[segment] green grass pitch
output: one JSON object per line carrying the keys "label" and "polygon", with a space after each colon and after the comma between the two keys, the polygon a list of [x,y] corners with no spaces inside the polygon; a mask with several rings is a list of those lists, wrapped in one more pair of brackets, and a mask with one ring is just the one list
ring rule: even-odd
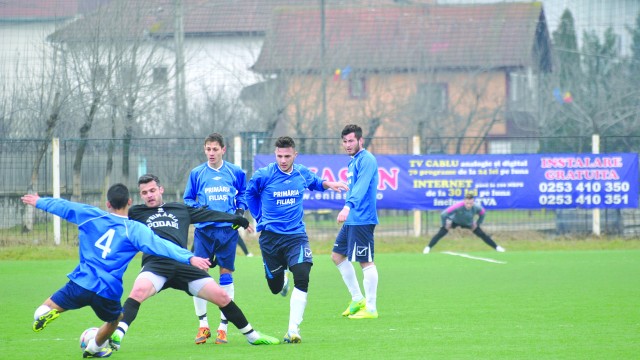
{"label": "green grass pitch", "polygon": [[[303,343],[294,345],[250,346],[233,326],[229,325],[229,345],[193,344],[198,325],[191,298],[176,290],[164,291],[144,303],[120,350],[111,356],[116,359],[408,359],[633,359],[640,353],[640,250],[526,251],[510,251],[502,254],[491,251],[472,251],[470,255],[498,260],[506,263],[494,263],[444,254],[437,247],[431,254],[395,253],[379,254],[376,259],[379,275],[378,304],[379,320],[349,320],[340,316],[350,299],[338,272],[327,254],[316,255],[311,274],[309,298],[301,331]],[[40,333],[31,331],[33,311],[46,298],[66,282],[66,275],[76,264],[76,260],[0,261],[0,310],[0,359],[65,359],[82,358],[78,338],[84,329],[101,324],[89,308],[66,312]],[[256,330],[281,338],[285,334],[288,322],[289,300],[270,293],[264,279],[261,258],[238,256],[235,275],[236,301]],[[125,299],[139,268],[139,257],[130,266],[125,278]],[[217,326],[218,310],[210,304],[209,320],[212,327]]]}

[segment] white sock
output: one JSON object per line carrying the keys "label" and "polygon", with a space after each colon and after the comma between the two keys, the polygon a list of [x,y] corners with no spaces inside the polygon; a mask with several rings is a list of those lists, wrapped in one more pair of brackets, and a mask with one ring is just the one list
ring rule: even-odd
{"label": "white sock", "polygon": [[123,322],[119,322],[118,327],[115,332],[118,336],[119,335],[121,340],[122,340],[126,333],[128,329],[128,324],[127,324]]}
{"label": "white sock", "polygon": [[194,303],[195,313],[198,318],[204,316],[203,318],[199,319],[199,323],[200,323],[199,327],[204,327],[209,328],[208,320],[206,316],[207,312],[207,301],[198,297],[193,296]]}
{"label": "white sock", "polygon": [[[232,300],[234,299],[234,295],[235,291],[234,287],[234,283],[233,283],[226,285],[222,285],[221,287],[228,295]],[[218,330],[222,330],[226,332],[228,329],[228,323],[226,318],[222,312],[220,312],[221,321],[219,325]]]}
{"label": "white sock", "polygon": [[376,303],[377,297],[378,273],[375,265],[371,265],[363,269],[363,285],[366,297],[366,306],[367,310],[373,312],[377,311],[377,307]]}
{"label": "white sock", "polygon": [[37,320],[42,316],[49,312],[51,309],[49,306],[45,305],[41,305],[35,310],[34,315],[34,320]]}
{"label": "white sock", "polygon": [[95,338],[92,338],[87,345],[86,350],[93,354],[100,352],[103,348],[107,346],[108,342],[108,340],[103,344],[102,345],[98,345],[96,342]]}
{"label": "white sock", "polygon": [[307,293],[300,290],[294,287],[290,300],[290,309],[289,330],[295,330],[296,332],[299,330],[299,326],[303,320],[303,317],[307,301]]}
{"label": "white sock", "polygon": [[355,271],[355,270],[351,262],[347,260],[345,260],[336,266],[341,274],[344,282],[346,285],[351,295],[353,301],[358,301],[363,299],[363,295],[361,291]]}
{"label": "white sock", "polygon": [[253,344],[259,337],[261,335],[256,331],[254,330],[250,324],[247,325],[247,326],[241,329],[239,329],[242,334],[244,334],[248,342]]}

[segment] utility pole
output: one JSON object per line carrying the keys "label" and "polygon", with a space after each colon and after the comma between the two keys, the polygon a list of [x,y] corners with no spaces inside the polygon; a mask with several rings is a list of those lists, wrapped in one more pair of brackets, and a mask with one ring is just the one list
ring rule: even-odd
{"label": "utility pole", "polygon": [[320,10],[321,30],[320,28],[321,44],[320,52],[321,60],[321,99],[322,103],[321,118],[319,119],[318,132],[315,136],[326,136],[328,132],[327,96],[327,76],[328,78],[326,59],[326,39],[325,26],[326,22],[325,13],[325,0],[320,0],[321,9]]}
{"label": "utility pole", "polygon": [[185,79],[184,40],[184,17],[183,0],[174,0],[175,13],[174,26],[175,61],[175,121],[180,125],[184,124],[184,120],[186,119],[186,98]]}

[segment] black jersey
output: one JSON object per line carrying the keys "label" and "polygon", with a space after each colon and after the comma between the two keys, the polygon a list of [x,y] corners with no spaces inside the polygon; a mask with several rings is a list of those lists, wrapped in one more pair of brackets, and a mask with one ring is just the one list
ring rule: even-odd
{"label": "black jersey", "polygon": [[[183,248],[187,248],[189,225],[194,223],[205,222],[229,222],[246,228],[249,224],[248,220],[241,216],[213,210],[205,208],[196,208],[190,207],[182,203],[172,202],[174,203],[166,203],[158,207],[148,207],[144,204],[131,206],[127,214],[129,218],[145,224],[159,236],[178,245]],[[142,263],[144,264],[148,258],[153,256],[144,253]]]}

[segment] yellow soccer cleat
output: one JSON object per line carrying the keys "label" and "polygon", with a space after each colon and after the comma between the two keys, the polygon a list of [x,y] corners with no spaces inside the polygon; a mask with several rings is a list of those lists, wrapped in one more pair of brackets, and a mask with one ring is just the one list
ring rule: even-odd
{"label": "yellow soccer cleat", "polygon": [[352,301],[348,307],[342,314],[342,316],[346,317],[353,314],[357,313],[360,309],[364,309],[366,304],[366,303],[365,299],[362,299],[358,301]]}
{"label": "yellow soccer cleat", "polygon": [[348,316],[349,319],[374,319],[378,318],[378,312],[376,311],[370,311],[365,308],[363,308],[354,314]]}

